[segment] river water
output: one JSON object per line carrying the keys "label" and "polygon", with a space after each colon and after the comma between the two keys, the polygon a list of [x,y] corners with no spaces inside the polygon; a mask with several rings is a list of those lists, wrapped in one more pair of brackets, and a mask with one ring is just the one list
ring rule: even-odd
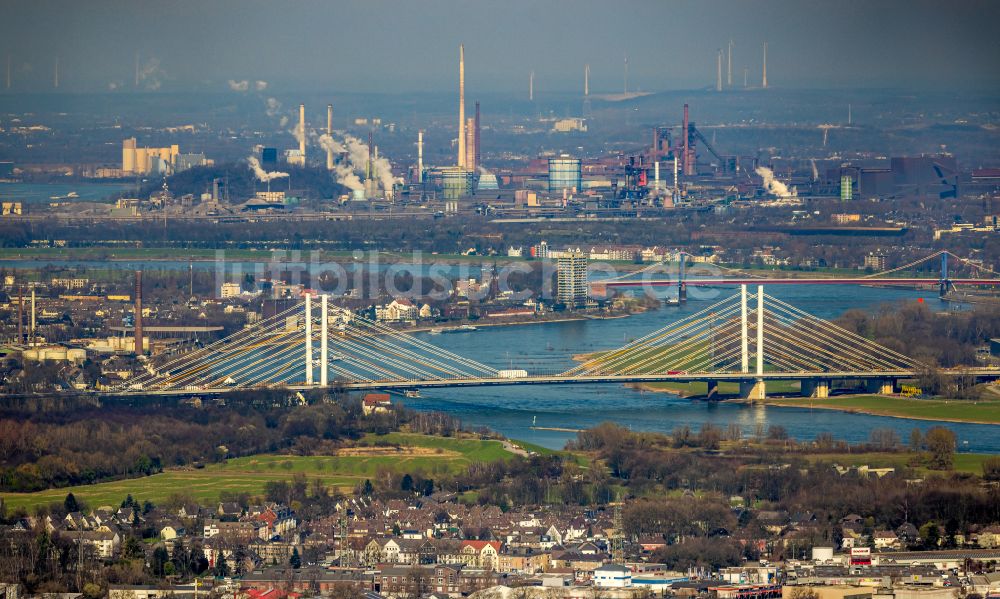
{"label": "river water", "polygon": [[[636,430],[667,432],[682,424],[697,430],[706,421],[723,428],[736,422],[748,437],[760,426],[781,425],[796,439],[810,440],[823,431],[851,442],[866,441],[874,428],[894,428],[905,443],[912,428],[928,429],[934,422],[856,414],[836,411],[693,401],[665,393],[645,392],[618,385],[530,386],[422,390],[421,397],[404,399],[404,404],[419,410],[437,410],[454,415],[468,425],[486,426],[510,437],[560,449],[575,433],[532,429],[533,421],[538,427],[585,428],[609,420]],[[612,349],[702,309],[735,290],[715,290],[719,297],[654,310],[622,319],[576,321],[533,325],[482,328],[472,333],[428,336],[424,334],[424,339],[449,350],[499,368],[523,368],[530,371],[558,372],[572,367],[574,354]],[[885,304],[923,300],[931,307],[950,308],[931,292],[849,286],[771,286],[766,292],[822,318],[833,318],[853,307],[875,311]],[[957,434],[960,451],[1000,452],[1000,426],[946,423]]]}
{"label": "river water", "polygon": [[[119,183],[59,183],[47,184],[0,182],[0,197],[4,201],[19,201],[26,204],[45,203],[56,201],[53,197],[60,197],[62,202],[81,201],[98,201],[132,187],[128,185]],[[77,198],[64,198],[71,192],[77,193]]]}
{"label": "river water", "polygon": [[[421,397],[403,400],[413,409],[442,411],[458,417],[467,425],[487,426],[508,436],[559,449],[574,433],[536,430],[532,426],[579,429],[610,420],[636,430],[667,432],[682,424],[696,429],[707,422],[724,428],[735,422],[749,435],[759,428],[781,424],[795,439],[810,440],[823,431],[851,442],[866,441],[874,428],[892,428],[906,441],[912,428],[928,429],[934,422],[819,410],[724,403],[695,402],[666,393],[645,392],[617,385],[528,386],[424,390]],[[522,368],[537,372],[560,372],[573,366],[572,355],[620,347],[631,340],[683,318],[736,291],[691,288],[692,300],[682,306],[663,308],[622,319],[578,321],[503,327],[484,327],[473,333],[430,336],[419,334],[436,345],[497,368]],[[950,309],[931,292],[851,286],[806,285],[802,286],[771,286],[767,292],[821,318],[834,318],[852,307],[875,311],[882,306],[923,299],[929,306]],[[42,201],[77,190],[83,200],[104,197],[121,187],[100,185],[45,186],[0,183],[0,194],[5,200]],[[13,260],[2,262],[6,268],[37,268],[45,264],[63,267],[186,270],[187,261],[133,261]],[[946,423],[957,434],[960,451],[1000,452],[1000,426]],[[477,266],[450,267],[443,270],[451,275],[480,276]],[[238,271],[251,272],[264,265],[252,263],[229,263]],[[195,269],[215,269],[219,266],[212,262],[194,262]],[[349,273],[356,266],[346,264]]]}

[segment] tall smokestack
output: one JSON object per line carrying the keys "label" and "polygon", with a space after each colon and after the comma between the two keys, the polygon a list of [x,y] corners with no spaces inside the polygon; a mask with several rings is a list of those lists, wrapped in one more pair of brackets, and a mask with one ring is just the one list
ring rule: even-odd
{"label": "tall smokestack", "polygon": [[534,78],[535,74],[533,70],[532,70],[529,75],[529,101],[533,101],[533,86]]}
{"label": "tall smokestack", "polygon": [[732,56],[733,42],[731,39],[728,46],[727,75],[727,85],[731,88],[733,84],[732,71]]}
{"label": "tall smokestack", "polygon": [[31,345],[34,346],[36,342],[36,292],[34,288],[32,288],[31,293],[31,310],[30,331]]}
{"label": "tall smokestack", "polygon": [[59,58],[56,56],[54,66],[54,89],[59,89]]}
{"label": "tall smokestack", "polygon": [[628,58],[626,53],[624,60],[624,94],[627,95],[628,93]]}
{"label": "tall smokestack", "polygon": [[682,157],[683,163],[682,165],[685,176],[688,175],[689,138],[689,109],[688,104],[684,104],[682,131],[682,140],[683,146]]}
{"label": "tall smokestack", "polygon": [[585,97],[589,95],[589,79],[590,69],[589,64],[585,64],[585,80],[584,93]]}
{"label": "tall smokestack", "polygon": [[12,70],[11,66],[12,60],[11,56],[9,53],[7,57],[6,72],[6,89],[10,90],[12,83],[12,78],[11,80]]}
{"label": "tall smokestack", "polygon": [[465,105],[465,76],[464,53],[464,43],[460,48],[459,81],[459,120],[458,143],[458,166],[462,168],[466,168],[466,128]]}
{"label": "tall smokestack", "polygon": [[374,169],[373,165],[374,159],[373,133],[371,128],[368,133],[368,157],[366,169],[366,179],[370,181],[373,177],[373,173]]}
{"label": "tall smokestack", "polygon": [[136,52],[135,57],[134,86],[137,90],[139,86],[140,74],[140,56],[139,52]]}
{"label": "tall smokestack", "polygon": [[476,171],[475,150],[476,143],[475,138],[475,134],[476,130],[475,119],[470,117],[466,121],[466,153],[465,166],[466,170],[472,171]]}
{"label": "tall smokestack", "polygon": [[299,137],[299,148],[303,167],[306,163],[305,124],[305,109],[304,104],[300,104],[299,109],[299,123],[298,127]]}
{"label": "tall smokestack", "polygon": [[418,130],[418,174],[419,182],[423,183],[423,130]]}
{"label": "tall smokestack", "polygon": [[674,196],[675,198],[679,197],[679,192],[678,169],[678,159],[675,153],[673,161],[673,178]]}
{"label": "tall smokestack", "polygon": [[135,272],[134,309],[134,316],[135,352],[137,356],[143,354],[142,303],[142,270]]}
{"label": "tall smokestack", "polygon": [[762,88],[768,88],[767,75],[767,50],[768,44],[765,40],[763,43],[763,58],[762,81]]}
{"label": "tall smokestack", "polygon": [[[332,136],[332,129],[333,109],[332,104],[328,104],[327,109],[327,125],[326,132],[328,136]],[[327,148],[327,160],[326,164],[327,170],[333,170],[334,166],[332,148]]]}
{"label": "tall smokestack", "polygon": [[716,91],[721,92],[723,87],[722,78],[722,58],[723,54],[720,48],[717,53],[717,74]]}

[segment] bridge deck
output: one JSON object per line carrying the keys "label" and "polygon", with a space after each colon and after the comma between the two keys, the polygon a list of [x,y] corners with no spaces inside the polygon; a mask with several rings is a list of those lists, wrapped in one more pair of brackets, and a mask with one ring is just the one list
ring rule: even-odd
{"label": "bridge deck", "polygon": [[[485,378],[357,382],[344,383],[340,387],[349,390],[381,390],[392,389],[399,390],[468,387],[529,385],[564,385],[648,383],[663,382],[687,382],[704,381],[753,382],[759,380],[871,380],[912,378],[921,374],[916,371],[896,371],[838,372],[766,372],[759,376],[753,373],[692,373],[641,375],[611,375],[583,376],[537,375],[518,378]],[[181,395],[225,393],[234,390],[230,388],[190,388],[159,391],[130,390],[120,393],[124,395]],[[982,379],[1000,379],[1000,368],[963,369],[960,373]],[[282,387],[294,390],[316,389],[316,385],[293,384]]]}

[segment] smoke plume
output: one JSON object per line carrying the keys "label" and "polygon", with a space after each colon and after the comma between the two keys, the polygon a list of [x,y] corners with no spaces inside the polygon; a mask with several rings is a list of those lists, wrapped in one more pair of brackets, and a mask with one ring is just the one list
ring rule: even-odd
{"label": "smoke plume", "polygon": [[775,178],[772,170],[766,167],[759,166],[754,170],[758,175],[762,177],[765,190],[779,198],[792,198],[797,197],[797,189],[793,187],[789,190],[788,186]]}
{"label": "smoke plume", "polygon": [[254,172],[257,179],[263,182],[269,182],[269,181],[281,178],[287,178],[290,174],[283,172],[269,172],[264,170],[256,157],[250,156],[247,160],[250,167]]}
{"label": "smoke plume", "polygon": [[238,81],[230,79],[228,81],[228,85],[231,90],[237,92],[245,92],[249,90],[249,82],[246,80],[242,80]]}
{"label": "smoke plume", "polygon": [[159,59],[154,57],[149,59],[139,70],[138,77],[140,83],[146,90],[155,91],[161,87],[162,81],[165,77],[165,73],[161,67]]}
{"label": "smoke plume", "polygon": [[[337,182],[353,191],[363,190],[364,187],[359,177],[348,164],[340,163],[335,163],[333,172]],[[319,145],[326,151],[335,154],[343,154],[348,150],[340,143],[328,134],[323,134],[318,139]]]}
{"label": "smoke plume", "polygon": [[[348,158],[355,171],[364,172],[369,159],[369,146],[360,140],[350,135],[345,135],[344,138],[348,153]],[[383,156],[372,160],[371,169],[373,178],[378,181],[379,185],[386,194],[390,194],[396,181],[392,173],[391,164]]]}
{"label": "smoke plume", "polygon": [[281,102],[276,99],[272,97],[268,97],[265,102],[266,102],[266,113],[268,117],[274,117],[279,115],[282,106]]}

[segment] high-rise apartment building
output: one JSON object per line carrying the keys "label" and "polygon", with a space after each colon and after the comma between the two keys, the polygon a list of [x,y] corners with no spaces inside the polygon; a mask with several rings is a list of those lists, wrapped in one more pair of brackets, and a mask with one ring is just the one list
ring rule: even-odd
{"label": "high-rise apartment building", "polygon": [[587,272],[587,257],[581,252],[570,252],[557,259],[557,301],[568,306],[577,306],[587,303],[589,294]]}

